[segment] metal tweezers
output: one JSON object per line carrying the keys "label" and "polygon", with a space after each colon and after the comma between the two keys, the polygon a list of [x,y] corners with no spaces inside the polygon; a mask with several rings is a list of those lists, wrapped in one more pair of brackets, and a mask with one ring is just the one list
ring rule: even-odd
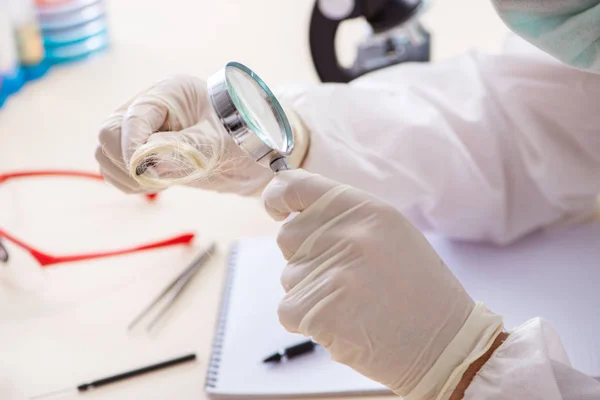
{"label": "metal tweezers", "polygon": [[168,295],[169,296],[160,310],[146,328],[147,332],[151,330],[173,305],[189,283],[196,274],[212,255],[216,247],[215,243],[213,242],[176,277],[173,281],[169,283],[157,297],[128,325],[128,330],[131,330],[156,304]]}

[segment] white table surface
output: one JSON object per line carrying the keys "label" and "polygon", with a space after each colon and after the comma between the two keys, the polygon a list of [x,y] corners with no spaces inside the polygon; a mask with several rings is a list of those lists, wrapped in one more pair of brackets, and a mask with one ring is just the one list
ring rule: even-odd
{"label": "white table surface", "polygon": [[[9,266],[21,268],[39,285],[26,290],[0,285],[0,399],[12,399],[52,391],[194,351],[198,356],[197,362],[104,388],[85,395],[89,399],[205,399],[203,388],[227,251],[233,240],[244,235],[275,235],[278,226],[269,220],[256,200],[179,188],[164,192],[154,204],[139,197],[126,197],[104,184],[69,180],[46,180],[8,183],[0,186],[0,225],[39,247],[57,254],[124,246],[190,230],[199,234],[192,248],[177,247],[87,263],[57,266],[43,271],[19,264],[18,256]],[[307,44],[308,24],[312,0],[246,0],[190,1],[109,0],[112,46],[108,53],[94,60],[55,69],[47,77],[26,87],[0,110],[0,171],[40,168],[58,168],[97,171],[93,156],[99,124],[114,108],[157,79],[172,73],[192,73],[204,78],[231,59],[251,65],[272,87],[288,81],[316,81]],[[497,49],[505,30],[488,3],[477,0],[457,0],[436,3],[424,20],[433,33],[435,60],[439,60],[475,47]],[[220,251],[196,279],[160,329],[150,335],[140,332],[127,333],[126,327],[135,314],[210,240],[216,240]],[[351,41],[361,30],[361,24],[351,23],[342,31]],[[56,398],[75,399],[77,394],[68,394]],[[352,45],[345,45],[341,50],[345,56]],[[84,200],[74,198],[83,194]]]}

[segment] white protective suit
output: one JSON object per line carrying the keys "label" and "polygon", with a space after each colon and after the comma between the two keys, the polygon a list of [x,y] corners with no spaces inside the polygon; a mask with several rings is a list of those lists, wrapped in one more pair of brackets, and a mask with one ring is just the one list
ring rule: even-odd
{"label": "white protective suit", "polygon": [[502,54],[492,55],[474,52],[437,64],[426,65],[416,64],[388,68],[358,79],[347,85],[330,84],[285,89],[276,94],[298,114],[311,132],[311,145],[302,167],[375,194],[395,206],[422,230],[432,230],[458,239],[508,243],[534,230],[568,220],[588,218],[595,213],[597,196],[600,192],[600,75],[582,72],[562,64],[513,35],[507,42]]}

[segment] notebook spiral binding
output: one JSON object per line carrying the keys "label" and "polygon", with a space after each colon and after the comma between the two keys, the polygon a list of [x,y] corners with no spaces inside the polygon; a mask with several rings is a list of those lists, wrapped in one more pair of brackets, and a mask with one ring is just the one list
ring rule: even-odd
{"label": "notebook spiral binding", "polygon": [[224,339],[227,321],[230,297],[235,270],[237,263],[237,243],[232,248],[229,255],[225,281],[222,293],[221,303],[216,326],[216,330],[213,342],[212,350],[207,372],[205,386],[208,390],[216,388],[218,378]]}

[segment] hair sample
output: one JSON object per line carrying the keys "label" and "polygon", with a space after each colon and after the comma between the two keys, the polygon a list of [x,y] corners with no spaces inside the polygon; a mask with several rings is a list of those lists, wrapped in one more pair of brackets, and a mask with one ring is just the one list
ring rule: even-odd
{"label": "hair sample", "polygon": [[[184,130],[180,132],[160,132],[152,135],[147,142],[137,147],[129,163],[128,169],[131,176],[144,188],[161,189],[177,185],[185,185],[207,179],[219,169],[221,160],[226,159],[226,146],[224,142],[225,138],[211,122],[204,122],[195,126],[193,132],[188,132]],[[203,130],[204,124],[209,125]]]}

